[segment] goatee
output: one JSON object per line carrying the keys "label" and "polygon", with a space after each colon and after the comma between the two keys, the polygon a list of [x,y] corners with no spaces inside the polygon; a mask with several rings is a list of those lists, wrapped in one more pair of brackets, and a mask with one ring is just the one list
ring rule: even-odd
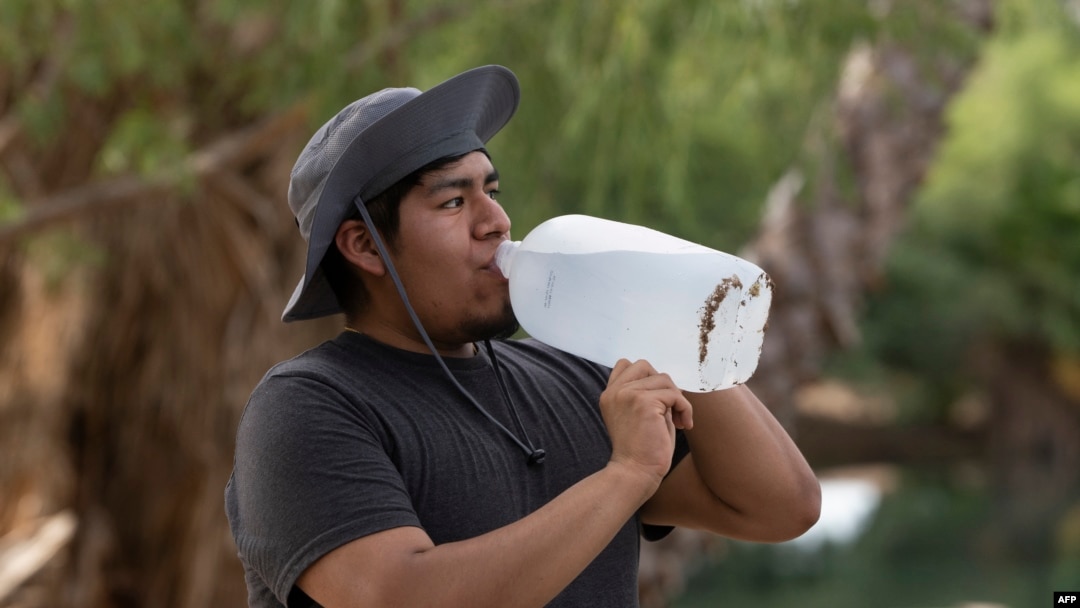
{"label": "goatee", "polygon": [[508,301],[498,316],[485,318],[474,318],[467,321],[462,329],[477,340],[507,340],[516,334],[521,327]]}

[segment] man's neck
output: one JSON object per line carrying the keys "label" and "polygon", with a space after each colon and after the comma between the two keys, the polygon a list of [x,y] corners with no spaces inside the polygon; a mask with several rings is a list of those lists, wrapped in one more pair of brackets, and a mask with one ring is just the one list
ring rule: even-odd
{"label": "man's neck", "polygon": [[[390,324],[376,322],[369,320],[354,318],[346,321],[345,329],[351,331],[363,334],[376,341],[403,350],[426,354],[430,354],[431,350],[416,330],[404,331]],[[444,343],[432,339],[433,344],[440,355],[446,357],[457,357],[464,358],[474,356],[479,351],[475,342],[453,343]]]}

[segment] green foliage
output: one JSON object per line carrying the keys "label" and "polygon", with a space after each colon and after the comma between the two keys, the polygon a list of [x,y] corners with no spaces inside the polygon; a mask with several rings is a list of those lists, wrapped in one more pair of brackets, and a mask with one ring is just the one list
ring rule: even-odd
{"label": "green foliage", "polygon": [[866,1],[796,2],[763,0],[740,2],[641,0],[606,2],[508,0],[472,6],[438,0],[332,0],[310,3],[258,0],[227,0],[198,4],[169,0],[118,0],[105,9],[90,0],[9,0],[0,9],[0,51],[18,81],[33,82],[45,65],[57,68],[57,80],[46,98],[29,94],[18,103],[25,122],[43,141],[64,135],[65,92],[73,90],[119,106],[120,114],[98,166],[112,170],[142,170],[168,163],[206,137],[302,99],[312,100],[314,127],[351,100],[383,86],[431,86],[457,72],[484,63],[508,64],[522,79],[524,97],[518,116],[491,146],[507,180],[507,197],[520,232],[555,214],[579,211],[644,224],[731,250],[744,243],[757,225],[760,206],[771,184],[794,162],[806,164],[816,153],[803,143],[831,127],[823,120],[842,58],[859,39],[919,40],[931,56],[942,45],[956,46],[953,22],[936,3],[899,3],[886,15],[875,14]]}
{"label": "green foliage", "polygon": [[7,0],[0,7],[0,52],[16,82],[25,82],[29,90],[17,105],[32,133],[45,140],[63,135],[64,98],[71,93],[171,115],[185,113],[203,129],[212,131],[254,119],[269,110],[295,102],[317,90],[321,95],[343,99],[342,91],[374,88],[381,73],[374,65],[353,63],[356,48],[387,24],[386,2],[327,2],[309,3],[246,1],[191,3],[174,0],[117,0],[106,7],[92,0]]}
{"label": "green foliage", "polygon": [[107,259],[105,251],[98,245],[87,240],[68,230],[59,230],[35,236],[25,241],[24,250],[27,257],[41,273],[48,291],[62,290],[73,268],[102,267]]}
{"label": "green foliage", "polygon": [[[951,3],[869,3],[864,0],[807,1],[749,0],[738,2],[642,0],[603,2],[504,0],[483,4],[450,3],[445,0],[331,0],[309,3],[274,0],[222,0],[203,4],[168,0],[118,0],[107,7],[88,0],[10,0],[0,3],[0,53],[7,61],[4,74],[21,88],[11,102],[28,131],[44,143],[74,137],[71,99],[88,98],[109,109],[103,145],[94,164],[97,171],[146,173],[166,169],[213,139],[299,101],[310,102],[312,129],[353,99],[384,86],[430,87],[460,70],[491,62],[507,65],[522,79],[523,99],[516,119],[491,143],[517,236],[555,214],[583,212],[647,225],[722,249],[735,250],[751,237],[770,186],[793,164],[811,170],[824,157],[840,155],[831,134],[831,101],[843,57],[859,41],[891,41],[917,49],[926,60],[973,52],[972,35],[956,23]],[[1044,297],[1038,320],[1045,332],[1066,336],[1077,331],[1066,299],[1076,290],[1027,254],[1023,237],[988,248],[1016,258],[1013,274],[1030,278]],[[1057,180],[1058,214],[1073,218],[1080,207],[1080,182],[1068,180],[1067,168],[1074,140],[1062,132],[1046,139],[1046,125],[1035,125],[1038,136],[999,129],[1001,139],[1037,137],[1060,159],[1050,166],[1028,161],[1027,181],[1011,187],[1028,192]],[[966,187],[948,174],[969,175],[970,170],[948,159],[926,201],[997,197],[986,205],[1009,208],[1012,193],[964,194],[963,188],[988,189],[1015,171],[1004,151],[986,179],[968,180]],[[969,277],[970,256],[940,266],[924,258],[922,244],[896,267],[930,263],[938,301],[948,301],[950,281]],[[1043,96],[1047,118],[1066,111],[1076,94],[1071,68],[1063,67]],[[940,317],[967,333],[933,332],[951,345],[941,353],[954,353],[978,327],[959,305]],[[917,351],[889,337],[918,324],[908,317],[874,337],[891,356],[921,361]],[[1026,301],[988,281],[966,292],[991,293],[1014,311]],[[1069,56],[1063,41],[1057,49],[1031,48],[1034,57]],[[1005,88],[1027,85],[1018,69]],[[1025,143],[1015,154],[1032,160],[1032,147]],[[986,230],[973,238],[986,250]],[[962,156],[979,141],[958,146]],[[1023,315],[998,315],[1011,323]]]}
{"label": "green foliage", "polygon": [[905,469],[896,490],[885,494],[869,525],[854,542],[828,545],[814,552],[791,544],[767,545],[736,543],[717,563],[704,567],[691,582],[686,593],[673,603],[678,608],[702,608],[718,606],[753,606],[759,608],[862,608],[868,606],[887,608],[942,607],[983,603],[1008,606],[1036,606],[1049,595],[1047,589],[1066,589],[1076,578],[1067,559],[1054,556],[1048,546],[1049,536],[1034,540],[1038,550],[1027,554],[1017,550],[1004,538],[1014,531],[1009,508],[1003,508],[989,486],[971,481],[971,474],[936,467],[932,470]]}
{"label": "green foliage", "polygon": [[12,193],[3,176],[0,176],[0,226],[21,216],[24,211],[22,204]]}
{"label": "green foliage", "polygon": [[[518,208],[508,195],[514,217],[528,226],[555,213],[582,212],[645,224],[728,249],[741,245],[756,226],[761,202],[773,181],[799,157],[811,114],[831,94],[840,59],[857,36],[873,37],[880,24],[867,14],[863,3],[762,3],[669,2],[641,0],[622,3],[589,3],[563,2],[523,6],[522,17],[500,22],[462,22],[461,31],[477,28],[481,40],[497,36],[510,44],[467,47],[476,51],[457,60],[466,64],[497,62],[508,64],[522,79],[524,99],[519,115],[495,145],[503,164],[511,167],[512,191],[529,196]],[[448,28],[451,39],[469,37]],[[443,73],[463,67],[459,62]]]}
{"label": "green foliage", "polygon": [[[900,421],[934,422],[946,415],[946,408],[969,389],[970,378],[963,364],[991,331],[1003,332],[1007,329],[996,325],[1000,320],[1022,318],[1023,311],[1007,278],[991,269],[981,273],[973,268],[969,261],[955,256],[948,246],[934,240],[910,235],[894,246],[885,268],[890,281],[888,292],[873,294],[866,304],[863,341],[859,349],[832,360],[830,368],[842,376],[873,384],[893,395],[900,407]],[[856,360],[861,366],[855,369],[850,360]]]}
{"label": "green foliage", "polygon": [[136,172],[150,174],[180,165],[190,151],[186,143],[187,125],[181,116],[171,119],[161,116],[145,108],[139,107],[129,111],[120,117],[100,153],[99,158],[103,171],[111,173]]}
{"label": "green foliage", "polygon": [[[988,45],[964,93],[951,106],[948,118],[949,132],[916,206],[911,234],[897,246],[889,266],[891,290],[871,304],[867,333],[873,337],[872,351],[888,363],[916,372],[932,382],[945,383],[976,345],[986,342],[1031,342],[1045,344],[1060,352],[1080,353],[1080,136],[1080,43],[1075,25],[1063,16],[1057,3],[1005,3],[1001,4],[1002,29]],[[1056,19],[1047,16],[1048,5],[1058,6]]]}

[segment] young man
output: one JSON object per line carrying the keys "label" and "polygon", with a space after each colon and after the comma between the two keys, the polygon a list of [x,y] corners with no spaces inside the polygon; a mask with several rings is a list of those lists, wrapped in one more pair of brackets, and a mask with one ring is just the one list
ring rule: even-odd
{"label": "young man", "polygon": [[510,237],[510,220],[496,198],[500,179],[483,146],[509,119],[518,105],[518,81],[505,67],[487,66],[461,74],[424,93],[411,89],[386,89],[351,104],[314,134],[293,171],[288,199],[309,247],[306,271],[283,316],[288,321],[344,312],[346,326],[340,336],[271,369],[251,395],[238,431],[234,472],[226,491],[226,509],[245,569],[250,606],[636,606],[639,538],[659,539],[676,524],[737,538],[768,542],[793,539],[817,521],[820,497],[817,481],[792,440],[745,386],[707,394],[684,393],[646,361],[621,361],[609,370],[531,340],[504,340],[516,330],[505,280],[492,262],[497,245]]}

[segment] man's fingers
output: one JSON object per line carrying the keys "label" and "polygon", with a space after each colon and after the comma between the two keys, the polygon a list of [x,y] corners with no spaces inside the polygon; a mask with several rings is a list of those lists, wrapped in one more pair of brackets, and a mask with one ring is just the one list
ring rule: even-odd
{"label": "man's fingers", "polygon": [[691,429],[693,426],[693,406],[680,390],[678,396],[675,402],[669,409],[672,413],[672,418],[676,428],[684,429]]}
{"label": "man's fingers", "polygon": [[645,378],[657,375],[657,372],[647,360],[640,360],[632,362],[626,359],[619,359],[613,368],[609,378],[609,385],[617,382],[622,383],[633,382]]}
{"label": "man's fingers", "polygon": [[609,378],[609,387],[615,387],[618,392],[628,391],[638,393],[654,393],[649,396],[665,407],[664,413],[676,428],[688,429],[693,427],[692,406],[680,389],[671,381],[670,377],[659,372],[646,360],[631,362],[626,359],[620,359],[616,363]]}

